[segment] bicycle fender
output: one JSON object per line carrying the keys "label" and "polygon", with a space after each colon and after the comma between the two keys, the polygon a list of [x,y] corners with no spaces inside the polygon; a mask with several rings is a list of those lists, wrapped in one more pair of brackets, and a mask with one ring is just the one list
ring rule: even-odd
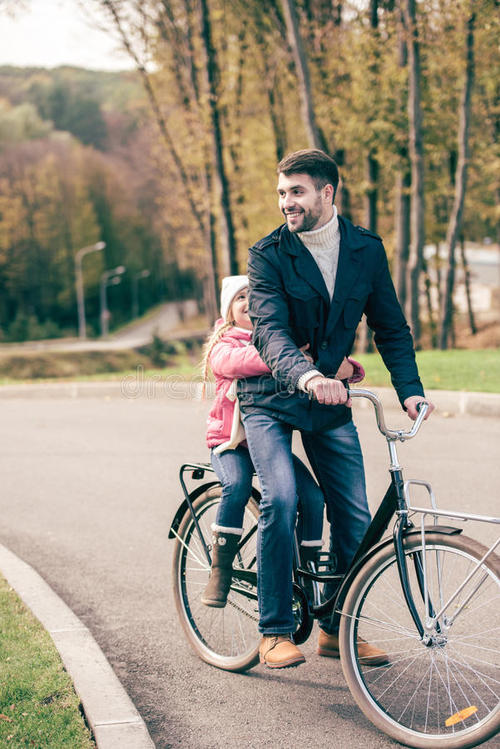
{"label": "bicycle fender", "polygon": [[[382,540],[371,548],[367,554],[359,560],[347,574],[339,589],[335,603],[334,611],[340,611],[350,586],[362,566],[373,556],[384,547],[395,544],[391,536]],[[440,534],[447,536],[461,534],[463,529],[455,526],[435,525],[425,525],[425,532]],[[416,535],[420,535],[421,531],[420,528],[413,527],[408,529],[404,533],[405,537]]]}
{"label": "bicycle fender", "polygon": [[[181,503],[176,512],[169,530],[168,538],[172,539],[176,537],[174,531],[177,531],[184,516],[189,509],[188,501],[185,498]],[[219,481],[212,481],[199,486],[188,495],[192,503],[203,493],[213,486],[219,484]]]}
{"label": "bicycle fender", "polygon": [[[188,501],[185,498],[181,503],[177,510],[170,527],[168,537],[170,539],[176,538],[175,533],[177,531],[184,516],[189,509]],[[212,487],[220,484],[220,481],[213,481],[204,484],[198,487],[189,494],[189,497],[192,503],[203,493]],[[254,487],[250,496],[258,502],[260,501],[260,494]]]}

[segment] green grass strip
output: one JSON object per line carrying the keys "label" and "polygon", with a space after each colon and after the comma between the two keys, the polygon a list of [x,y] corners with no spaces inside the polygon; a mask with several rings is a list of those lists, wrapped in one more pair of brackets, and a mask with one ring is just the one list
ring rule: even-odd
{"label": "green grass strip", "polygon": [[[425,388],[431,389],[459,391],[500,393],[500,349],[486,349],[484,350],[452,350],[442,351],[428,350],[417,352],[417,361],[421,378]],[[390,377],[378,352],[368,354],[354,354],[353,356],[362,363],[366,371],[366,378],[362,386],[390,386]]]}
{"label": "green grass strip", "polygon": [[4,578],[0,576],[0,746],[18,749],[68,749],[95,749],[95,744],[80,712],[79,700],[50,636],[9,586]]}
{"label": "green grass strip", "polygon": [[[500,393],[500,349],[468,350],[456,350],[443,351],[431,350],[417,352],[417,360],[421,377],[425,387],[429,389]],[[0,370],[0,385],[38,382],[75,381],[119,381],[132,376],[140,379],[161,381],[166,378],[178,377],[187,380],[194,379],[199,381],[201,371],[198,363],[193,363],[193,356],[175,355],[164,368],[151,368],[139,361],[135,368],[120,368],[119,363],[115,371],[100,372],[93,374],[78,373],[77,357],[75,354],[75,364],[73,374],[66,376],[42,376],[38,372],[36,377],[28,370],[15,376],[2,376]],[[390,377],[381,358],[378,353],[363,354],[352,354],[366,369],[366,379],[362,385],[374,387],[390,386]]]}

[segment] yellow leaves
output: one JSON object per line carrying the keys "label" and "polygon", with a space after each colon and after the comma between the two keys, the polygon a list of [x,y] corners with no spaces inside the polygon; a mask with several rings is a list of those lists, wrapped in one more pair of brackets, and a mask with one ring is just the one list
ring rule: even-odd
{"label": "yellow leaves", "polygon": [[4,192],[4,186],[5,180],[0,180],[0,263],[2,256],[2,250],[6,250],[13,244],[17,242],[22,234],[23,221],[25,220],[25,213],[21,197]]}

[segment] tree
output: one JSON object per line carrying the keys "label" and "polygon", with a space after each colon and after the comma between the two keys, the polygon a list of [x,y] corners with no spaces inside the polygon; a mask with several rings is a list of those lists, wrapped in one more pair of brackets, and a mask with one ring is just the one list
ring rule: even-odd
{"label": "tree", "polygon": [[309,146],[327,151],[328,149],[325,139],[317,124],[308,64],[299,29],[295,0],[282,0],[289,44],[292,51],[297,78],[299,94],[301,104],[302,118]]}
{"label": "tree", "polygon": [[[410,238],[410,223],[411,203],[410,199],[411,181],[411,174],[408,153],[408,146],[407,141],[399,141],[398,148],[398,160],[396,170],[395,199],[395,283],[398,299],[404,311],[407,307],[407,284]],[[397,53],[398,67],[402,70],[407,69],[408,55],[404,22],[400,9],[397,7]],[[408,95],[406,91],[402,91],[398,98],[398,112],[401,116],[403,109],[403,97]]]}
{"label": "tree", "polygon": [[455,277],[455,247],[461,229],[467,182],[467,174],[469,158],[469,137],[471,106],[471,97],[474,78],[474,30],[476,17],[473,11],[467,22],[466,47],[466,61],[465,78],[459,114],[458,145],[458,156],[455,179],[455,192],[453,208],[450,216],[446,239],[446,243],[448,250],[448,267],[441,319],[440,344],[441,349],[447,349],[452,325],[453,311],[453,296]]}
{"label": "tree", "polygon": [[0,150],[8,144],[46,137],[52,130],[52,124],[40,118],[36,109],[32,104],[26,102],[12,108],[6,101],[0,100]]}
{"label": "tree", "polygon": [[229,185],[224,163],[223,140],[218,102],[219,98],[220,77],[217,53],[212,40],[213,35],[212,28],[207,0],[200,0],[201,16],[201,36],[206,58],[206,70],[209,108],[213,141],[215,173],[220,195],[221,219],[221,238],[230,276],[238,274],[237,250],[233,225]]}
{"label": "tree", "polygon": [[416,347],[420,346],[421,331],[419,301],[419,286],[423,260],[424,240],[424,222],[425,200],[423,138],[422,125],[421,82],[420,44],[418,31],[415,0],[402,0],[403,16],[408,37],[409,91],[408,105],[409,127],[409,150],[411,166],[411,213],[410,217],[411,235],[409,258],[410,278],[408,286],[410,293],[411,326]]}

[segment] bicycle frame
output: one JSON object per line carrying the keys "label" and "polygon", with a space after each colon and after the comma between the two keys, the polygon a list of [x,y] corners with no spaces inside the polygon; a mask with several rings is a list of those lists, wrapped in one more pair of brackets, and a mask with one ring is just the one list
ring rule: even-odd
{"label": "bicycle frame", "polygon": [[[435,522],[441,517],[465,521],[473,521],[500,525],[500,518],[476,514],[450,511],[437,509],[433,493],[429,485],[425,482],[417,480],[406,481],[404,487],[405,499],[409,512],[419,513],[421,515],[420,530],[422,541],[423,573],[424,582],[427,578],[426,563],[426,528],[425,523],[427,516],[431,515]],[[461,584],[445,603],[441,601],[441,607],[436,613],[428,597],[428,589],[426,584],[423,589],[425,620],[423,627],[425,632],[424,639],[429,637],[430,633],[440,626],[439,621],[480,569],[484,562],[492,555],[500,544],[500,535],[491,545],[483,556],[476,564]],[[412,505],[410,501],[409,488],[411,484],[424,486],[429,492],[432,508],[425,508]],[[467,605],[488,576],[484,574],[451,617],[446,617],[446,626],[450,627],[460,613]]]}
{"label": "bicycle frame", "polygon": [[[500,524],[500,518],[437,509],[435,497],[431,487],[427,482],[419,480],[403,481],[403,474],[397,457],[396,442],[413,438],[418,431],[427,411],[427,405],[423,406],[412,428],[408,433],[403,430],[391,430],[386,427],[380,402],[377,396],[369,391],[358,389],[350,391],[351,397],[364,397],[371,401],[374,406],[379,431],[386,437],[391,460],[390,470],[391,484],[374,518],[365,535],[348,571],[347,580],[352,580],[353,576],[349,574],[368,553],[373,552],[373,548],[381,539],[393,514],[397,515],[393,536],[399,576],[404,596],[409,610],[418,632],[423,641],[430,644],[432,631],[440,631],[440,619],[476,574],[485,560],[492,555],[500,543],[500,537],[495,541],[447,602],[440,602],[440,609],[436,612],[428,593],[425,542],[426,533],[430,531],[446,534],[463,532],[459,527],[437,525],[439,517],[460,520],[466,520]],[[410,512],[421,514],[420,533],[422,540],[422,553],[415,555],[414,564],[420,591],[424,601],[425,621],[423,622],[417,610],[409,582],[408,571],[403,539],[415,527],[409,517]],[[412,505],[410,499],[410,485],[424,486],[429,493],[431,508],[423,508]],[[446,625],[449,627],[486,579],[485,574],[452,617],[446,619]],[[350,583],[342,586],[333,603],[337,611],[340,597],[344,598]],[[433,517],[434,525],[427,527],[425,523],[429,514]],[[331,601],[326,601],[322,608],[328,613]]]}
{"label": "bicycle frame", "polygon": [[[340,615],[343,602],[352,581],[360,568],[382,545],[394,543],[399,577],[405,600],[419,635],[424,642],[430,642],[430,632],[440,630],[439,621],[480,568],[482,563],[493,553],[500,543],[500,537],[492,545],[454,594],[446,602],[440,601],[438,611],[428,595],[425,536],[430,531],[447,535],[461,533],[463,529],[452,526],[438,524],[438,518],[476,521],[500,524],[500,518],[441,510],[437,509],[435,498],[429,483],[419,480],[403,480],[403,472],[397,457],[396,442],[402,442],[415,437],[425,417],[427,405],[422,408],[410,431],[388,429],[385,424],[381,402],[375,394],[363,389],[352,389],[349,396],[367,398],[374,406],[378,429],[386,438],[390,456],[390,484],[376,512],[346,573],[342,574],[320,573],[298,567],[294,570],[294,580],[300,577],[323,583],[339,583],[339,587],[329,599],[318,605],[312,605],[306,614],[320,619],[331,614],[332,618]],[[179,478],[185,499],[177,511],[169,532],[169,538],[175,537],[182,543],[176,531],[186,510],[190,511],[209,566],[211,565],[210,547],[204,537],[193,508],[193,502],[199,495],[219,482],[215,481],[205,483],[189,493],[183,476],[190,470],[194,480],[203,479],[206,471],[213,473],[211,463],[185,463],[180,467]],[[424,622],[418,612],[409,580],[407,557],[404,551],[404,537],[420,533],[422,540],[422,552],[414,555],[414,565],[421,595],[424,602]],[[426,487],[430,497],[431,508],[424,508],[412,505],[410,499],[410,488],[413,484]],[[234,569],[234,578],[256,583],[256,573],[250,570]],[[449,627],[484,581],[484,575],[453,616],[445,621]],[[396,519],[391,539],[382,540],[391,520],[396,515]],[[421,515],[420,529],[416,528],[409,515],[417,513]],[[257,528],[253,528],[239,543],[242,548]],[[426,520],[431,515],[434,524],[426,527]],[[254,498],[259,498],[258,492],[254,491]]]}

